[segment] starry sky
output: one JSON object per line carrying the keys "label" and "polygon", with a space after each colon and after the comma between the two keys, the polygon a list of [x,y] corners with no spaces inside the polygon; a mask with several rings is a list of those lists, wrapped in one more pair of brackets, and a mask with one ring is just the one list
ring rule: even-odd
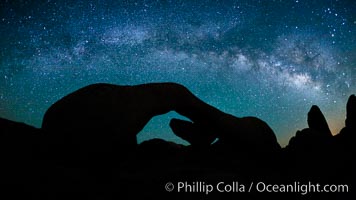
{"label": "starry sky", "polygon": [[[319,106],[327,119],[332,132],[336,134],[344,125],[346,101],[349,95],[356,93],[356,2],[351,0],[275,0],[203,1],[141,1],[77,0],[73,1],[55,0],[40,1],[30,0],[0,0],[0,117],[24,122],[40,128],[44,113],[50,105],[65,95],[88,84],[100,82],[129,85],[153,82],[175,82],[183,84],[201,99],[225,112],[238,116],[256,116],[267,122],[275,132],[281,145],[285,146],[297,130],[307,127],[306,116],[311,106],[315,104]],[[169,120],[178,114],[171,113],[153,118],[138,136],[139,141],[157,137],[180,143],[187,144],[174,135],[168,126]]]}

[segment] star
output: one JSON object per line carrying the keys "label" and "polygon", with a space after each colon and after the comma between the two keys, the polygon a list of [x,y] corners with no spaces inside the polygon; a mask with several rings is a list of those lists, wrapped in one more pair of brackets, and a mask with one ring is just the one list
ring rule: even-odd
{"label": "star", "polygon": [[[163,2],[126,2],[105,0],[100,3],[81,1],[70,2],[52,1],[42,4],[29,0],[19,2],[5,1],[1,3],[0,22],[0,53],[2,59],[0,63],[0,116],[40,127],[44,113],[51,104],[72,91],[89,84],[100,82],[129,85],[151,82],[175,82],[183,84],[204,101],[224,111],[237,116],[257,116],[270,124],[281,144],[286,145],[289,139],[299,129],[306,127],[305,117],[308,110],[314,104],[319,105],[325,114],[334,120],[344,120],[344,108],[348,96],[355,92],[355,57],[353,53],[356,42],[354,5],[348,1],[327,2],[323,1],[294,1],[289,2],[273,1],[264,3],[244,0],[226,3],[218,3],[202,1],[181,3],[173,1]],[[152,120],[138,137],[139,141],[159,137],[181,143],[185,142],[174,136],[168,126],[169,119],[178,114],[170,113]],[[330,125],[332,130],[341,130],[340,122],[332,121]]]}

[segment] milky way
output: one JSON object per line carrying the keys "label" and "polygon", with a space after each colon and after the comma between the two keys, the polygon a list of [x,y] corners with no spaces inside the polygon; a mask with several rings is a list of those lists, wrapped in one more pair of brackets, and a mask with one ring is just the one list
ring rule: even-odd
{"label": "milky way", "polygon": [[[40,127],[44,112],[54,102],[70,92],[89,84],[99,82],[130,85],[151,82],[177,82],[183,84],[200,98],[223,111],[239,116],[256,116],[266,121],[275,132],[280,143],[285,146],[290,138],[299,129],[306,127],[306,115],[310,107],[316,103],[324,113],[334,134],[344,126],[345,106],[348,96],[355,93],[356,59],[356,3],[349,1],[299,1],[232,1],[221,3],[206,1],[191,4],[186,1],[142,1],[126,3],[118,1],[41,1],[1,1],[0,20],[0,116],[6,118]],[[171,113],[153,119],[139,135],[139,141],[157,137],[181,143],[185,143],[175,136],[168,127],[169,119],[178,114]]]}

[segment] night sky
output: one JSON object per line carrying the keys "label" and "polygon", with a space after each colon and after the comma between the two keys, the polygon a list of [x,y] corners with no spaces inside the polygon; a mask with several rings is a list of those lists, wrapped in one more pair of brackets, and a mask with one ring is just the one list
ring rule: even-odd
{"label": "night sky", "polygon": [[[153,82],[175,82],[183,84],[201,99],[225,112],[238,116],[256,116],[267,122],[275,132],[280,143],[284,147],[297,130],[307,127],[306,118],[308,110],[315,104],[319,106],[327,119],[332,132],[336,134],[344,125],[346,100],[350,95],[356,93],[356,1],[348,0],[290,0],[260,1],[246,0],[218,3],[214,1],[191,1],[80,1],[54,1],[0,0],[0,117],[23,122],[40,127],[44,113],[50,105],[65,95],[85,85],[100,82],[129,85]],[[184,143],[173,134],[168,125],[170,119],[178,114],[171,113],[154,118],[138,136],[139,141],[157,137],[176,142]]]}

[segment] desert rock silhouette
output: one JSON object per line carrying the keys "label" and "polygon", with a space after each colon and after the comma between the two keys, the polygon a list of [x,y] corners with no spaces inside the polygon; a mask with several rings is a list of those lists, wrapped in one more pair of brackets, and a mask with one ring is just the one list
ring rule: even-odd
{"label": "desert rock silhouette", "polygon": [[[189,193],[167,192],[163,186],[168,182],[187,181],[191,183],[201,181],[212,184],[222,181],[238,181],[243,184],[259,181],[278,184],[285,184],[297,181],[303,183],[309,181],[322,184],[346,184],[350,187],[354,179],[353,166],[354,155],[353,150],[356,119],[356,98],[353,94],[348,99],[345,126],[336,136],[332,136],[326,119],[318,106],[312,106],[307,116],[308,128],[298,131],[286,147],[281,148],[272,129],[263,120],[253,117],[237,117],[221,111],[202,101],[183,86],[175,83],[152,83],[134,86],[122,86],[106,84],[94,84],[75,91],[61,99],[48,109],[44,117],[42,128],[37,128],[24,124],[0,118],[0,152],[2,167],[0,182],[4,189],[15,198],[38,199],[64,199],[69,195],[82,199],[157,198],[162,197],[168,199],[194,199],[198,198],[225,199],[237,198],[256,199],[270,195],[277,199],[320,199],[321,194],[315,193],[304,196],[298,193],[279,194],[231,193],[193,194]],[[177,144],[157,138],[137,144],[136,136],[153,116],[162,114],[173,111],[186,117],[192,121],[172,119],[169,124],[175,134],[189,142],[190,145]],[[347,193],[327,193],[326,199],[347,199]],[[7,196],[5,191],[1,196]]]}
{"label": "desert rock silhouette", "polygon": [[[175,83],[153,83],[133,86],[124,86],[105,84],[96,84],[87,86],[72,93],[59,100],[50,107],[44,115],[42,129],[53,132],[57,134],[56,141],[72,141],[73,145],[77,146],[86,152],[92,151],[99,152],[115,151],[116,153],[132,151],[136,145],[136,136],[152,117],[174,111],[192,120],[191,128],[182,126],[182,121],[173,120],[170,125],[176,133],[179,127],[190,137],[181,137],[194,145],[204,143],[208,145],[216,138],[227,147],[231,149],[237,148],[241,151],[249,152],[253,156],[263,156],[278,152],[280,148],[275,135],[271,128],[263,121],[254,117],[239,118],[223,112],[203,102],[183,86]],[[177,135],[182,136],[182,133]]]}

